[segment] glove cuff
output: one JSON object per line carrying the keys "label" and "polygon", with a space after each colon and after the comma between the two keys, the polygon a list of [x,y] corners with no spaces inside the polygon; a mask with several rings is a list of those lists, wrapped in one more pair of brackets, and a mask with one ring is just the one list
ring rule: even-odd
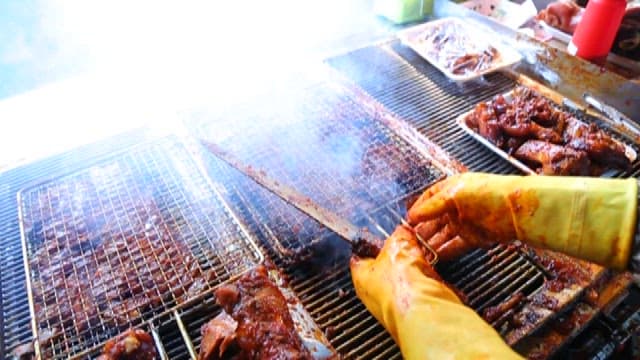
{"label": "glove cuff", "polygon": [[[638,183],[633,179],[617,180],[593,178],[549,177],[524,177],[516,187],[518,196],[510,200],[514,224],[519,239],[532,245],[561,252],[610,267],[622,270],[628,267],[636,225]],[[520,204],[533,203],[528,208]]]}

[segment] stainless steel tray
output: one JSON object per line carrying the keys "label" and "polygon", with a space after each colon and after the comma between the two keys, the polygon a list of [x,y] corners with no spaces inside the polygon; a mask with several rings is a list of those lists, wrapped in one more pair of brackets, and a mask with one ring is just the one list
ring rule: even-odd
{"label": "stainless steel tray", "polygon": [[[536,171],[519,160],[506,152],[473,130],[466,124],[465,120],[469,115],[473,113],[474,109],[472,109],[460,115],[456,119],[456,124],[472,137],[484,145],[499,156],[506,160],[525,173],[531,175],[539,175]],[[637,153],[629,144],[614,138],[614,140],[625,146],[625,154],[632,163],[637,160]],[[620,173],[620,169],[607,169],[600,177],[613,177]],[[513,90],[502,94],[506,100],[510,100]],[[602,129],[610,135],[612,135],[613,130]],[[563,106],[548,98],[546,98],[559,107]],[[585,121],[577,118],[581,122],[585,123]]]}

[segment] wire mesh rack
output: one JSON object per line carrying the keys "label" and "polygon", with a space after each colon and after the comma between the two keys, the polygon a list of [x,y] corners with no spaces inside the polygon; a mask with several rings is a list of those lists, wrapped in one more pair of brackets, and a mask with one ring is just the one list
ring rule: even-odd
{"label": "wire mesh rack", "polygon": [[[248,165],[264,170],[269,176],[293,188],[353,223],[362,226],[367,222],[366,215],[383,205],[421,190],[443,177],[445,173],[382,120],[387,115],[366,106],[347,90],[330,84],[317,84],[283,97],[286,105],[271,104],[252,105],[250,114],[242,119],[223,113],[217,118],[187,123],[193,133],[218,144]],[[299,250],[318,239],[333,236],[331,232],[268,192],[239,176],[235,180],[225,182],[236,188],[248,187],[251,191],[247,196],[259,223],[267,224],[278,249],[285,252]],[[243,136],[226,136],[219,129],[233,126],[233,133]],[[214,165],[214,172],[226,167],[209,156]],[[230,174],[235,171],[223,169],[222,173]],[[233,124],[225,124],[226,119],[233,119]]]}
{"label": "wire mesh rack", "polygon": [[128,328],[156,319],[195,300],[221,283],[235,278],[262,260],[262,255],[256,244],[219,195],[215,187],[186,148],[177,138],[172,137],[131,148],[109,159],[72,174],[39,183],[25,188],[17,194],[34,334],[36,339],[36,350],[44,358],[61,358],[81,356],[100,346],[104,341]]}

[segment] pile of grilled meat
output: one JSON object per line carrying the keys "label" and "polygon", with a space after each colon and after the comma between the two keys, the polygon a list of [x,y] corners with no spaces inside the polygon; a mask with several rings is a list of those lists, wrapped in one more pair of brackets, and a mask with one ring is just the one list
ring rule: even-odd
{"label": "pile of grilled meat", "polygon": [[478,104],[473,111],[464,120],[469,127],[504,151],[525,163],[540,174],[551,175],[601,175],[606,169],[615,168],[625,170],[631,165],[631,160],[626,156],[626,147],[593,124],[586,124],[567,112],[560,110],[549,100],[532,90],[524,87],[518,87],[508,97],[499,94],[490,101]]}

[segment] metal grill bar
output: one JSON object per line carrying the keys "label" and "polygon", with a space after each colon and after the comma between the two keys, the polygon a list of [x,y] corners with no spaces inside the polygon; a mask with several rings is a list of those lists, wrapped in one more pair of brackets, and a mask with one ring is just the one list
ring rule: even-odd
{"label": "metal grill bar", "polygon": [[[27,265],[31,275],[35,328],[59,329],[59,335],[46,350],[46,357],[79,356],[101,345],[104,341],[125,329],[162,316],[176,307],[198,298],[204,292],[227,280],[232,279],[261,261],[261,253],[215,193],[184,147],[171,139],[159,143],[138,147],[115,157],[105,164],[25,189],[19,194],[27,253],[30,259]],[[63,282],[49,286],[49,278]]]}

